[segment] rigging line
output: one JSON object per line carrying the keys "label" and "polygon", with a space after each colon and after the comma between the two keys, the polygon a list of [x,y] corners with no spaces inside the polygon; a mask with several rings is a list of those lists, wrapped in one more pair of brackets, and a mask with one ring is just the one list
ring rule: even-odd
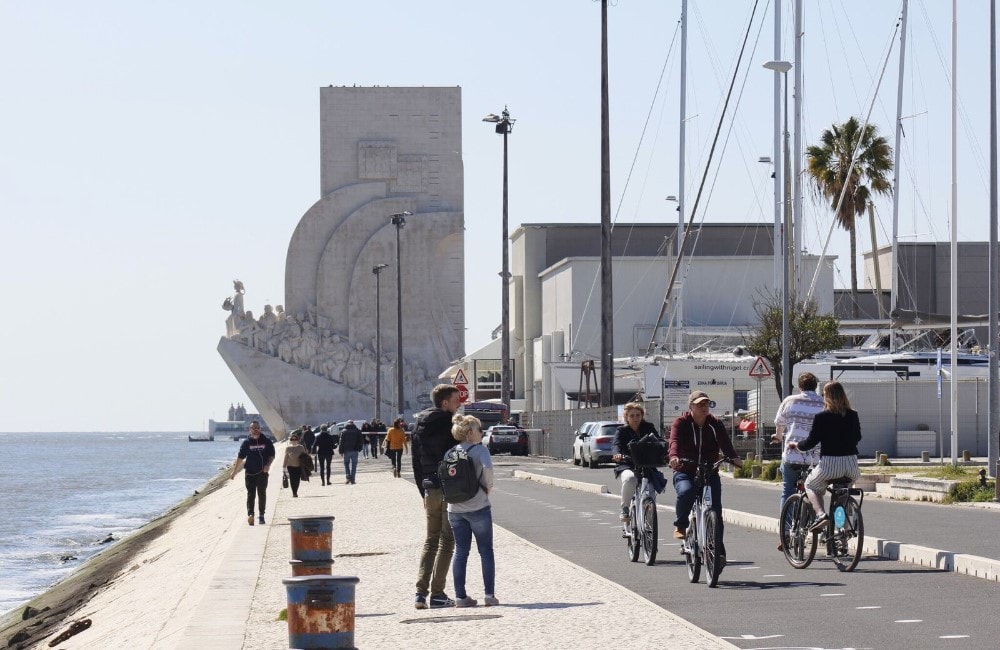
{"label": "rigging line", "polygon": [[[844,42],[842,30],[839,22],[837,18],[836,9],[834,9],[831,13],[836,29],[842,55],[839,60],[846,61],[848,57],[848,51]],[[855,104],[859,105],[862,104],[857,88],[855,84],[854,76],[850,74],[851,87],[855,96]],[[834,4],[842,7],[839,2]],[[834,88],[837,86],[830,86]]]}
{"label": "rigging line", "polygon": [[[678,21],[663,65],[643,128],[633,158],[611,226],[611,232],[613,233],[629,184],[641,147],[644,136],[663,81],[663,77],[670,59],[679,29],[680,21]],[[598,280],[599,273],[594,279],[584,305],[582,314],[586,314],[593,297]],[[579,328],[571,342],[571,350],[576,347],[576,342],[580,334]],[[631,236],[631,227],[625,243],[625,249],[627,250],[628,242]]]}
{"label": "rigging line", "polygon": [[[684,248],[700,202],[705,183],[714,154],[715,149],[721,130],[743,55],[751,32],[752,24],[759,0],[755,0],[752,13],[748,22],[739,57],[735,66],[720,119],[718,123],[700,185],[691,211],[691,215],[685,228],[678,254],[667,285],[667,290],[656,322],[654,326],[654,334],[662,319],[670,300],[672,289],[680,263],[684,254]],[[651,353],[655,340],[655,336],[651,336],[646,352],[647,356]]]}
{"label": "rigging line", "polygon": [[[858,39],[856,32],[853,26],[855,22],[848,20],[848,26],[856,46],[856,50],[862,61],[864,70],[868,72],[869,68],[862,46]],[[894,115],[889,112],[886,107],[884,102],[879,96],[879,105],[882,110],[883,116],[888,123],[893,124],[895,120]],[[902,11],[902,5],[901,3],[895,15],[901,15]],[[869,84],[873,84],[874,80],[873,76],[869,73]],[[839,6],[846,16],[846,10],[842,4]]]}
{"label": "rigging line", "polygon": [[[820,32],[826,55],[826,59],[830,88],[836,88],[831,65],[832,56],[830,54],[830,47],[826,37],[827,32],[823,18],[822,4],[819,4],[817,13],[821,25]],[[837,99],[838,93],[832,93],[835,114],[840,114],[839,107],[837,103]]]}
{"label": "rigging line", "polygon": [[[741,86],[737,94],[733,111],[734,119],[730,120],[728,129],[720,151],[720,159],[724,158],[734,131],[736,121],[735,116],[737,115],[749,76],[750,65],[745,70]],[[715,167],[714,174],[706,199],[705,204],[699,224],[703,226],[705,222],[708,209],[720,176],[722,168],[721,164]],[[765,23],[762,19],[751,52],[751,57],[755,53]],[[682,285],[689,275],[693,262],[693,255],[687,259],[684,273],[682,277]],[[697,250],[703,229],[699,228],[691,251]],[[744,164],[748,177],[751,175],[744,156]],[[735,305],[730,313],[730,324],[734,317],[735,311]],[[716,302],[711,306],[713,310],[715,305],[722,298],[717,295]],[[740,142],[738,136],[736,139],[738,147]],[[671,318],[671,323],[675,319]]]}
{"label": "rigging line", "polygon": [[[860,151],[863,135],[869,124],[870,117],[887,67],[892,50],[892,43],[899,31],[901,21],[897,19],[893,29],[894,37],[890,41],[886,51],[882,67],[876,87],[863,123],[851,158],[851,162],[844,177],[846,179],[851,178]],[[820,253],[820,257],[808,291],[806,295],[806,301],[812,299],[822,266],[822,262],[826,255],[827,248],[836,223],[835,217],[827,236],[826,242]],[[833,212],[834,215],[838,214],[850,183],[845,182]]]}
{"label": "rigging line", "polygon": [[[976,163],[975,168],[984,187],[988,192],[988,183],[984,173],[988,166],[985,162],[978,139],[973,136],[971,125],[962,95],[958,92],[959,115],[963,125],[963,131],[967,139],[967,143],[972,153]],[[928,29],[935,47],[939,62],[947,80],[950,90],[952,83],[950,69],[945,63],[943,53],[932,24],[927,14],[926,8],[921,0],[920,6],[928,25]]]}

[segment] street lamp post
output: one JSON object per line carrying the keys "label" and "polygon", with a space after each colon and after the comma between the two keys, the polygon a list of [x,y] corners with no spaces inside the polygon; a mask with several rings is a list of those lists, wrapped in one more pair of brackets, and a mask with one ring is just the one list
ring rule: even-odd
{"label": "street lamp post", "polygon": [[388,267],[388,264],[383,263],[373,266],[372,271],[376,279],[376,373],[375,396],[375,418],[381,422],[381,366],[382,354],[381,350],[380,301],[380,274],[383,269]]}
{"label": "street lamp post", "polygon": [[401,273],[401,248],[400,233],[406,222],[405,217],[413,215],[408,210],[390,215],[391,223],[396,229],[396,276],[397,283],[396,287],[397,299],[397,325],[396,378],[397,416],[402,416],[405,407],[404,396],[403,371],[402,296]]}
{"label": "street lamp post", "polygon": [[782,248],[782,349],[781,366],[783,398],[791,394],[792,381],[790,363],[790,321],[791,299],[790,292],[789,243],[791,239],[791,216],[789,135],[788,126],[788,85],[787,74],[793,65],[787,61],[771,61],[764,64],[764,68],[781,73],[784,87],[784,146],[782,151],[784,184],[784,206],[781,242]]}
{"label": "street lamp post", "polygon": [[508,224],[508,137],[516,120],[510,118],[506,105],[500,116],[489,114],[483,118],[483,122],[495,123],[495,131],[503,136],[502,218],[502,269],[501,276],[502,280],[501,305],[502,314],[501,333],[501,402],[510,413],[511,388],[509,312],[509,279]]}

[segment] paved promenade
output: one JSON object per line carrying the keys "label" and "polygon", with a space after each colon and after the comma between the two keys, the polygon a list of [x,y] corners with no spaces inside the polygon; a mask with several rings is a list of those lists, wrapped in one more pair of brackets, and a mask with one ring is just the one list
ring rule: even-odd
{"label": "paved promenade", "polygon": [[[287,624],[278,618],[287,601],[282,579],[290,575],[290,529],[286,518],[292,515],[334,515],[333,533],[334,575],[357,576],[355,644],[361,648],[592,648],[617,645],[628,630],[642,630],[643,646],[699,649],[736,647],[712,636],[628,590],[556,556],[498,527],[495,531],[497,571],[496,594],[502,605],[488,608],[416,610],[413,605],[416,565],[423,539],[423,509],[412,481],[393,478],[385,458],[360,462],[357,485],[344,485],[341,465],[332,486],[323,487],[317,478],[303,484],[297,499],[280,486],[280,470],[273,472],[266,525],[247,526],[242,476],[202,499],[170,525],[170,529],[139,552],[126,570],[82,607],[73,619],[91,618],[92,626],[58,647],[63,648],[178,648],[200,650],[288,648]],[[478,553],[473,549],[470,558],[468,592],[483,602]],[[450,577],[447,592],[455,596]]]}

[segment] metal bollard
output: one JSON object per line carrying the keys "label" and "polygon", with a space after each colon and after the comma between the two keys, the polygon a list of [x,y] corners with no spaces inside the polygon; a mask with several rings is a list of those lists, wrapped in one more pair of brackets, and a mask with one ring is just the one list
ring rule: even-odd
{"label": "metal bollard", "polygon": [[971,461],[971,453],[967,450],[963,450],[962,454],[962,458],[963,462],[967,462]]}
{"label": "metal bollard", "polygon": [[922,451],[921,454],[921,458],[922,462],[929,462],[930,457],[930,453],[927,451]]}
{"label": "metal bollard", "polygon": [[328,576],[332,574],[332,568],[333,560],[328,560],[306,561],[293,559],[289,561],[292,571],[292,577],[303,576],[323,575]]}
{"label": "metal bollard", "polygon": [[354,648],[355,612],[355,587],[360,578],[349,576],[301,576],[282,579],[286,588],[289,647],[306,650],[334,648]]}
{"label": "metal bollard", "polygon": [[292,516],[288,518],[291,529],[291,550],[293,559],[305,561],[315,561],[332,560],[332,526],[335,516]]}

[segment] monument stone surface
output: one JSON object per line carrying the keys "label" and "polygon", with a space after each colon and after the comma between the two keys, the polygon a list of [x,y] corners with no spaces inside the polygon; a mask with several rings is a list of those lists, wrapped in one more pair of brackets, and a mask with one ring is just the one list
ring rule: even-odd
{"label": "monument stone surface", "polygon": [[[321,198],[303,215],[291,236],[286,261],[284,305],[266,305],[255,319],[242,282],[234,281],[235,294],[222,305],[230,314],[217,349],[278,439],[298,425],[374,417],[376,371],[381,366],[382,415],[411,414],[429,406],[429,393],[439,373],[464,353],[464,256],[463,169],[461,153],[461,89],[457,87],[333,87],[321,88]],[[399,235],[402,282],[404,405],[396,405],[396,354],[397,344],[396,227],[389,222],[392,214],[411,211]],[[378,264],[390,264],[381,277],[381,365],[375,360],[376,278],[371,269]]]}

